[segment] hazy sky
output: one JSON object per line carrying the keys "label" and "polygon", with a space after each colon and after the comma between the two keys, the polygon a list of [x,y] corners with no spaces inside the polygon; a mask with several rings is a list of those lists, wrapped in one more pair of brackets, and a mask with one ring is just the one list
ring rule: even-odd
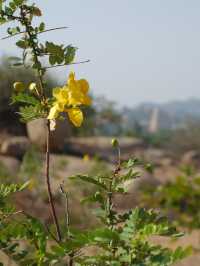
{"label": "hazy sky", "polygon": [[[86,77],[90,82],[92,91],[98,95],[106,95],[109,99],[114,100],[123,105],[132,106],[140,102],[147,101],[161,102],[176,99],[185,99],[189,97],[200,97],[200,0],[98,0],[75,0],[71,1],[63,0],[40,0],[36,1],[44,11],[44,19],[48,27],[63,26],[70,26],[68,30],[44,34],[43,37],[68,44],[72,44],[79,47],[77,60],[91,59],[90,63],[69,68],[76,71],[78,77]],[[17,53],[13,40],[11,46],[9,41],[1,41],[1,53]],[[69,67],[52,72],[57,78],[66,78]],[[1,37],[5,29],[3,28],[0,32]]]}

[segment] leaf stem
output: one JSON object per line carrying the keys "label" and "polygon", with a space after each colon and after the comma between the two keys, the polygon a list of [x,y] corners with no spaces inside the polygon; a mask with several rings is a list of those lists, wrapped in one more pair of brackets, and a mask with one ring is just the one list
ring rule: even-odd
{"label": "leaf stem", "polygon": [[81,61],[67,64],[63,64],[52,66],[43,67],[46,69],[49,69],[59,67],[68,66],[66,65],[71,65],[82,64],[90,62],[90,60],[84,60],[86,61]]}
{"label": "leaf stem", "polygon": [[67,232],[69,238],[70,236],[70,216],[69,205],[69,201],[68,194],[64,189],[63,184],[60,184],[60,189],[62,194],[64,195],[66,203],[65,216],[66,220]]}
{"label": "leaf stem", "polygon": [[[62,26],[64,27],[58,27],[45,30],[37,33],[38,35],[41,34],[52,31],[57,30],[67,29],[69,27]],[[8,35],[2,38],[1,39],[1,40],[5,40],[16,36],[18,35],[28,33],[25,31],[21,31],[12,35]]]}

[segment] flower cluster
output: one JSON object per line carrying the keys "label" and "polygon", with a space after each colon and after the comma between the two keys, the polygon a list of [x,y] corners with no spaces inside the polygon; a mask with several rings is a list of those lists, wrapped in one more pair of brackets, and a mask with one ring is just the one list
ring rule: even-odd
{"label": "flower cluster", "polygon": [[60,114],[64,112],[67,113],[70,120],[76,127],[80,127],[83,121],[83,114],[80,108],[80,106],[85,105],[90,105],[91,103],[91,98],[88,96],[89,86],[88,82],[84,79],[76,80],[75,77],[75,73],[71,72],[68,79],[67,84],[62,87],[58,87],[53,89],[53,96],[55,99],[49,113],[48,118],[50,120],[54,120],[60,116]]}

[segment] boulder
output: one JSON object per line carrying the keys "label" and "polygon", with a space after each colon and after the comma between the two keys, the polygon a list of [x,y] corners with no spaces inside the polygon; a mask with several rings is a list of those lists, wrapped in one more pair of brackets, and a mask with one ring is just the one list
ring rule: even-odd
{"label": "boulder", "polygon": [[0,150],[1,154],[15,157],[20,158],[22,158],[25,153],[30,147],[30,142],[27,137],[21,136],[14,136],[9,138],[8,138],[3,141]]}
{"label": "boulder", "polygon": [[18,173],[20,166],[20,161],[13,157],[5,156],[0,155],[0,163],[4,168],[5,166],[6,171],[8,171],[8,173],[12,175],[16,175],[16,173]]}
{"label": "boulder", "polygon": [[159,149],[153,148],[149,148],[145,150],[144,149],[144,154],[143,154],[145,161],[150,162],[148,163],[153,163],[155,165],[160,165],[162,159],[166,157],[166,155],[164,151]]}
{"label": "boulder", "polygon": [[[36,145],[43,150],[45,149],[46,145],[46,119],[37,119],[27,123],[27,130],[28,136],[31,142],[32,143]],[[56,129],[55,131],[51,131],[51,135],[50,142],[51,151],[62,151],[64,147],[65,139],[70,136],[71,129],[70,131],[70,126],[68,121],[57,121]]]}

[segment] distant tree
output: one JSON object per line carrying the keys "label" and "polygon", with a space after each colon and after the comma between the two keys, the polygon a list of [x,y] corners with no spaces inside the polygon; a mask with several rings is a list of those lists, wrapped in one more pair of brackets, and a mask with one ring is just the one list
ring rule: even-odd
{"label": "distant tree", "polygon": [[[16,80],[22,82],[28,86],[34,78],[34,74],[32,70],[28,69],[24,69],[23,67],[17,67],[17,68],[12,66],[12,57],[3,56],[0,60],[0,81],[1,79],[0,86],[0,130],[9,133],[17,135],[25,134],[25,124],[20,123],[18,119],[19,118],[17,113],[18,109],[18,105],[11,105],[11,95],[13,91],[13,84]],[[56,80],[53,80],[49,75],[47,78],[47,85],[49,89],[55,87],[56,83]]]}

